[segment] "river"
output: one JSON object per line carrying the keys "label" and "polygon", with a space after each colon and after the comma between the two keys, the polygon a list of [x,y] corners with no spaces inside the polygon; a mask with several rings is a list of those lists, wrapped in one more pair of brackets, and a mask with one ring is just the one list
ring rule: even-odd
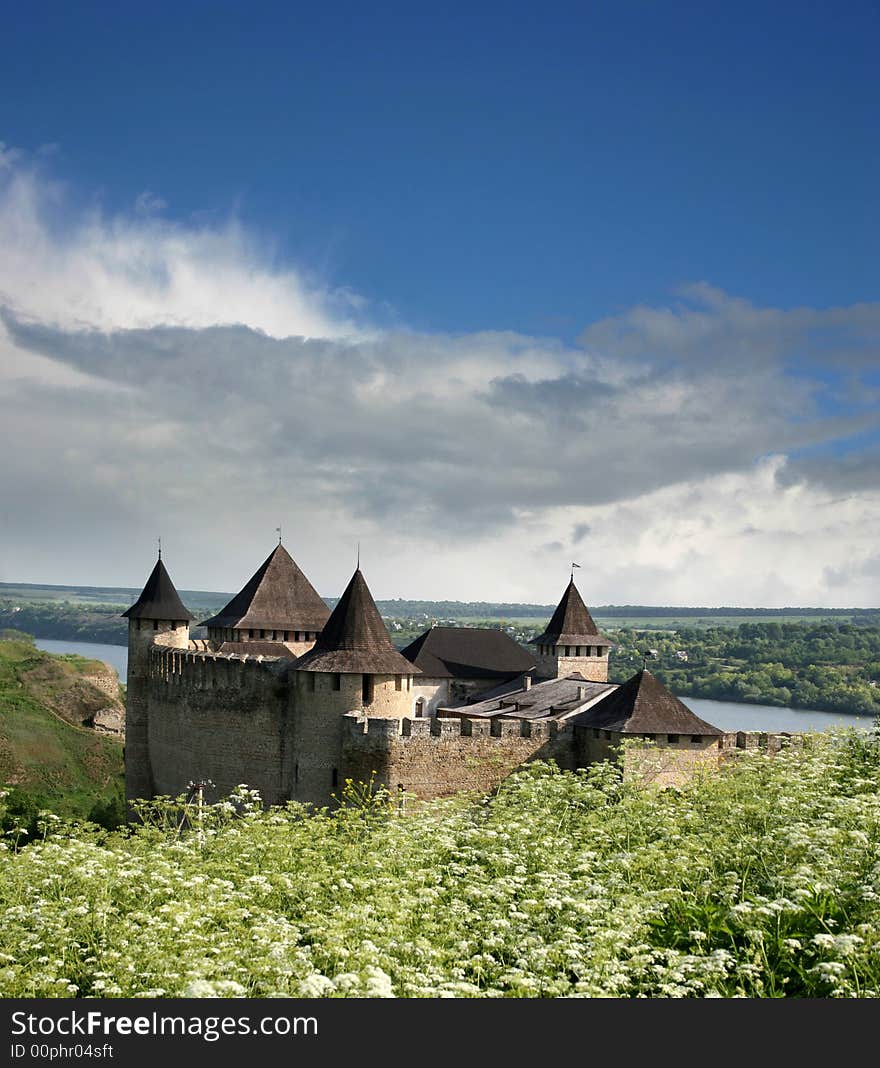
{"label": "river", "polygon": [[37,638],[34,642],[39,649],[55,654],[76,654],[91,659],[101,660],[116,670],[122,682],[126,681],[128,651],[126,646],[84,642],[75,642]]}
{"label": "river", "polygon": [[[698,716],[725,731],[750,730],[785,732],[820,731],[830,727],[847,726],[870,730],[874,721],[871,716],[842,714],[755,704],[747,704],[688,697],[684,701]],[[125,681],[127,669],[127,647],[105,644],[36,639],[37,648],[56,654],[72,653],[106,662],[116,670],[121,680]]]}
{"label": "river", "polygon": [[755,730],[775,732],[794,732],[821,731],[831,727],[855,727],[867,730],[873,726],[873,716],[834,713],[815,710],[794,709],[785,707],[740,703],[689,697],[682,697],[683,701],[697,716],[726,731],[741,730]]}

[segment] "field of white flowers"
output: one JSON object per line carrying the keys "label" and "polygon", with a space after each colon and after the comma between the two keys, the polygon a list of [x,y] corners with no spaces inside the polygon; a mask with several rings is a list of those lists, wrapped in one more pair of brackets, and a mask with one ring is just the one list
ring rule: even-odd
{"label": "field of white flowers", "polygon": [[867,734],[816,735],[804,748],[772,758],[745,753],[735,766],[681,790],[660,793],[623,782],[610,764],[572,774],[538,763],[513,776],[492,799],[451,800],[400,815],[382,796],[353,792],[340,810],[308,815],[298,806],[263,811],[243,789],[237,801],[206,807],[203,823],[179,831],[179,809],[156,804],[150,823],[129,836],[47,821],[45,838],[24,846],[10,838],[0,861],[0,995],[7,997],[223,996],[232,997],[680,997],[880,997],[880,743]]}

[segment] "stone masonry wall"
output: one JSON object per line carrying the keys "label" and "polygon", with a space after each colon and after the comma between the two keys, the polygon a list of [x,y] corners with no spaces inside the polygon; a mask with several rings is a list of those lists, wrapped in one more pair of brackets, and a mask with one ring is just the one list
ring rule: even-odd
{"label": "stone masonry wall", "polygon": [[186,791],[189,781],[212,780],[216,785],[205,794],[210,801],[225,795],[240,783],[259,790],[265,802],[277,804],[291,797],[292,734],[283,660],[258,661],[199,652],[155,649],[150,659],[149,697],[147,731],[151,778],[155,793],[175,796]]}
{"label": "stone masonry wall", "polygon": [[[373,675],[373,700],[366,706],[361,696],[356,703],[346,710],[363,709],[371,716],[386,718],[394,717],[399,718],[411,716],[413,703],[412,676]],[[397,678],[400,678],[400,689],[397,688]]]}
{"label": "stone masonry wall", "polygon": [[[782,733],[772,734],[757,732],[730,732],[719,737],[701,737],[699,742],[694,743],[689,736],[680,736],[678,742],[670,743],[665,735],[657,735],[653,743],[627,745],[624,766],[625,774],[636,777],[641,783],[665,786],[680,786],[700,770],[716,768],[747,750],[759,750],[771,755],[790,745],[797,746],[803,743],[803,735]],[[606,760],[619,760],[621,743],[627,735],[578,726],[575,730],[575,753],[579,765],[585,766]],[[639,743],[639,736],[630,736],[632,742]]]}
{"label": "stone masonry wall", "polygon": [[554,759],[561,767],[574,768],[573,728],[557,721],[488,720],[483,718],[374,719],[353,713],[346,716],[342,740],[344,777],[367,782],[372,777],[393,792],[401,788],[422,799],[445,796],[462,791],[484,792],[493,789],[520,764],[533,759]]}
{"label": "stone masonry wall", "polygon": [[189,640],[189,627],[185,622],[176,627],[170,622],[161,621],[154,627],[152,620],[129,620],[128,637],[128,660],[125,726],[126,734],[124,754],[126,798],[129,802],[137,798],[151,798],[154,794],[147,730],[150,659],[153,648],[159,643],[164,647],[171,646],[185,648]]}
{"label": "stone masonry wall", "polygon": [[296,713],[292,716],[294,760],[292,798],[296,800],[318,806],[329,804],[332,795],[340,790],[343,782],[342,737],[344,714],[353,708],[359,708],[362,702],[362,682],[360,674],[342,674],[338,676],[339,689],[334,689],[335,676],[327,673],[301,671],[290,673],[290,702]]}

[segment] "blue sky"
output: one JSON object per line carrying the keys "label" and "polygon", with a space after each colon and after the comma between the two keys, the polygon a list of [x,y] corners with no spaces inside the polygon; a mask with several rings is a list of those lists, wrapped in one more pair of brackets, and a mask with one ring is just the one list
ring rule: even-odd
{"label": "blue sky", "polygon": [[[178,549],[180,586],[231,589],[263,560],[279,520],[291,534],[293,552],[324,594],[337,594],[349,576],[338,560],[358,538],[373,554],[376,595],[554,601],[573,552],[594,551],[604,566],[581,580],[590,602],[860,604],[880,602],[880,560],[870,529],[880,517],[880,356],[877,5],[629,3],[330,6],[191,3],[3,5],[0,77],[0,389],[10,442],[39,425],[44,442],[0,483],[15,507],[0,568],[5,580],[136,584],[157,525]],[[204,554],[205,523],[227,532],[223,553]],[[156,474],[172,447],[179,454],[176,486]],[[96,535],[93,512],[110,496],[114,514]],[[56,501],[65,521],[46,524],[47,500]]]}
{"label": "blue sky", "polygon": [[234,211],[277,244],[277,255],[366,296],[412,327],[434,330],[508,329],[573,337],[584,322],[664,297],[681,284],[699,279],[767,304],[829,306],[876,296],[878,148],[876,53],[880,19],[876,5],[579,3],[461,5],[440,10],[423,5],[153,4],[148,6],[78,4],[8,5],[0,62],[0,129],[7,144],[30,149],[57,143],[65,179],[115,209],[151,189],[174,218]]}

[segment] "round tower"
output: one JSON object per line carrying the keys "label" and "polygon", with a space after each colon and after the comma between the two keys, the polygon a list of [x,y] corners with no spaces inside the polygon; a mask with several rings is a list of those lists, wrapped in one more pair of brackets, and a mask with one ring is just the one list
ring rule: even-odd
{"label": "round tower", "polygon": [[343,786],[343,716],[352,711],[363,712],[369,720],[398,721],[411,715],[413,676],[420,671],[394,648],[361,571],[357,569],[311,650],[294,663],[295,681],[294,689],[296,734],[292,792],[293,799],[324,805]]}
{"label": "round tower", "polygon": [[140,798],[150,798],[154,794],[149,747],[148,726],[150,650],[155,644],[187,649],[189,638],[189,623],[194,618],[183,605],[162,561],[160,550],[157,562],[136,602],[122,615],[128,619],[128,657],[126,697],[125,777],[127,802]]}
{"label": "round tower", "polygon": [[589,681],[608,682],[608,655],[612,643],[600,633],[576,587],[572,577],[544,633],[531,641],[537,647],[536,672],[543,678],[560,678],[577,672]]}

